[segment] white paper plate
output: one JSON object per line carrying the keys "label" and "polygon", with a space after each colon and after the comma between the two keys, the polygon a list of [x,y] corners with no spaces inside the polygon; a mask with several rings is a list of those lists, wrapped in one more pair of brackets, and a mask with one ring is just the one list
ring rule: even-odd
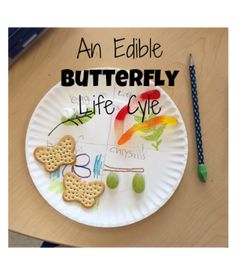
{"label": "white paper plate", "polygon": [[[117,109],[127,104],[128,99],[131,94],[137,94],[154,88],[154,86],[146,87],[120,87],[114,84],[110,87],[105,86],[105,79],[101,80],[98,87],[94,87],[90,84],[86,87],[62,87],[59,83],[50,90],[41,100],[35,110],[30,120],[27,132],[25,149],[28,168],[34,184],[46,201],[54,208],[68,218],[87,225],[102,227],[116,227],[131,224],[149,216],[166,203],[173,194],[181,181],[186,165],[188,149],[186,129],[181,115],[177,107],[167,94],[159,87],[161,94],[159,101],[162,108],[160,115],[168,115],[177,117],[179,121],[178,126],[167,126],[162,136],[162,141],[157,152],[151,145],[151,142],[143,139],[141,134],[136,134],[128,143],[121,147],[117,146],[113,125],[116,112],[110,116],[104,112],[100,115],[96,115],[88,122],[78,126],[71,126],[61,125],[48,137],[49,132],[61,121],[62,109],[66,107],[76,107],[78,99],[78,95],[82,95],[84,100],[91,105],[92,99],[96,99],[98,94],[103,94],[106,99],[112,99]],[[62,167],[56,172],[51,175],[45,172],[44,167],[33,158],[33,151],[37,146],[56,144],[61,137],[67,134],[71,135],[77,140],[76,153],[81,155],[77,158],[77,165],[87,166],[82,168],[76,168],[77,173],[90,179],[98,178],[105,182],[110,167],[123,168],[135,168],[143,172],[145,180],[145,191],[137,195],[132,188],[132,179],[135,172],[118,172],[119,178],[119,186],[113,190],[106,187],[96,206],[91,209],[85,209],[77,203],[65,203],[62,198]],[[135,122],[132,115],[125,122],[126,129]],[[68,166],[64,173],[72,168]]]}

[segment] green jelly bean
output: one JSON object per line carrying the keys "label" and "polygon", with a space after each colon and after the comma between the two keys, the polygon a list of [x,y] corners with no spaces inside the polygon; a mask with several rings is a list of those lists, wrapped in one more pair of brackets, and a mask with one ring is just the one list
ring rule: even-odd
{"label": "green jelly bean", "polygon": [[110,173],[109,173],[106,179],[106,183],[109,188],[113,189],[117,187],[119,183],[119,178],[117,174],[112,172]]}
{"label": "green jelly bean", "polygon": [[145,182],[144,178],[142,174],[135,174],[133,178],[132,184],[133,190],[137,193],[142,193],[144,191],[145,187]]}

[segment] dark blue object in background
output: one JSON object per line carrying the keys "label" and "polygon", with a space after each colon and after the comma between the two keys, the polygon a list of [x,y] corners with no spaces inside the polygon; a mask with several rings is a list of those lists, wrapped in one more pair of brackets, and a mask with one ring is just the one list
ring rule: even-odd
{"label": "dark blue object in background", "polygon": [[58,245],[53,243],[47,242],[43,242],[41,246],[41,248],[53,248],[58,246]]}
{"label": "dark blue object in background", "polygon": [[32,44],[37,38],[43,34],[46,29],[44,28],[9,28],[8,30],[9,54],[8,52],[9,60],[9,64],[11,64]]}

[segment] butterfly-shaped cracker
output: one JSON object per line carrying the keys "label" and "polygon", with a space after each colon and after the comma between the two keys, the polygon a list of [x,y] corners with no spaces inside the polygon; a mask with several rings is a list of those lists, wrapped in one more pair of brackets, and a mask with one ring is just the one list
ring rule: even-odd
{"label": "butterfly-shaped cracker", "polygon": [[69,172],[64,177],[63,182],[65,190],[64,189],[63,195],[63,199],[68,202],[72,201],[76,201],[80,203],[85,207],[90,208],[95,204],[96,198],[100,196],[103,192],[105,188],[105,184],[101,181],[95,180],[91,181],[87,181],[83,180],[79,177],[74,174]]}
{"label": "butterfly-shaped cracker", "polygon": [[51,147],[43,146],[37,147],[34,151],[34,158],[43,164],[46,171],[51,173],[55,171],[62,165],[71,164],[71,165],[75,164],[76,160],[76,156],[74,153],[75,145],[75,141],[73,137],[68,135],[62,137],[58,143],[55,146]]}

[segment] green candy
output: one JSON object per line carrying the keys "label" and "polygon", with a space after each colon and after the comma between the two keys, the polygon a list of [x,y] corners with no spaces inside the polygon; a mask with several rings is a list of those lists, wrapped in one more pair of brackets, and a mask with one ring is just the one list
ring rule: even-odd
{"label": "green candy", "polygon": [[109,188],[114,189],[117,187],[119,183],[119,179],[117,174],[115,173],[109,173],[106,179],[106,183]]}
{"label": "green candy", "polygon": [[133,190],[137,193],[142,193],[144,191],[145,187],[145,182],[144,178],[142,174],[135,174],[133,178],[132,184]]}

